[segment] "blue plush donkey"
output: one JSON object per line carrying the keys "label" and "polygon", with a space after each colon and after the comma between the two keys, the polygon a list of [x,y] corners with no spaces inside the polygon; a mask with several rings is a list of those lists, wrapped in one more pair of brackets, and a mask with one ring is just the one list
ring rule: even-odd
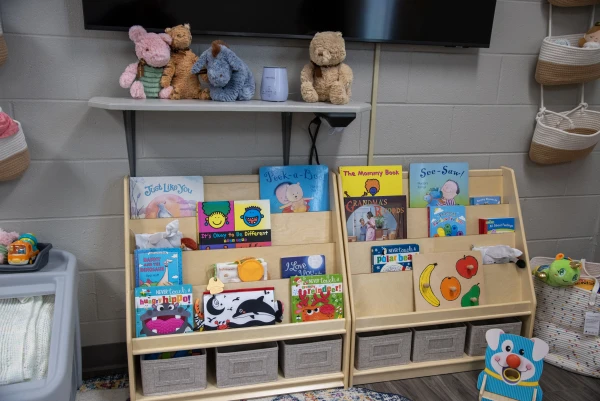
{"label": "blue plush donkey", "polygon": [[227,102],[239,100],[250,100],[254,96],[255,90],[255,82],[252,73],[247,65],[232,51],[228,48],[224,42],[218,40],[213,42],[211,48],[203,52],[192,68],[192,74],[199,74],[206,65],[208,78],[210,86],[210,95],[213,100]]}

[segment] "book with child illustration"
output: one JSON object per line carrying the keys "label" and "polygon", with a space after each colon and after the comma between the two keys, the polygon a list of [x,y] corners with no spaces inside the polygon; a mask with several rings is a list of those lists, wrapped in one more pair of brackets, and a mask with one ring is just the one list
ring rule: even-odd
{"label": "book with child illustration", "polygon": [[185,333],[192,332],[193,322],[193,304],[192,285],[175,285],[171,286],[147,287],[140,287],[135,289],[136,329],[136,337],[141,337]]}
{"label": "book with child illustration", "polygon": [[428,207],[429,224],[428,231],[430,237],[462,236],[467,235],[466,226],[466,211],[465,206],[437,206],[437,207]]}
{"label": "book with child illustration", "polygon": [[258,247],[271,246],[271,210],[269,200],[244,200],[242,201],[234,201],[235,248]]}
{"label": "book with child illustration", "polygon": [[407,238],[407,218],[406,195],[400,196],[382,196],[354,197],[344,198],[344,209],[346,221],[348,237],[348,241],[353,242],[402,239]]}
{"label": "book with child illustration", "polygon": [[141,287],[168,286],[172,285],[183,284],[182,277],[182,250],[179,248],[154,248],[150,249],[138,249],[134,251],[134,259],[135,287]]}
{"label": "book with child illustration", "polygon": [[329,170],[327,166],[321,165],[298,165],[296,166],[273,166],[261,167],[259,171],[260,187],[260,198],[269,200],[271,205],[271,213],[285,213],[329,211]]}
{"label": "book with child illustration", "polygon": [[197,224],[199,236],[199,246],[201,250],[220,249],[235,248],[235,228],[234,205],[234,201],[208,201],[198,203],[198,213]]}
{"label": "book with child illustration", "polygon": [[409,204],[411,208],[419,208],[440,206],[469,205],[469,168],[468,163],[412,163],[410,166],[409,183],[410,193],[410,200]]}
{"label": "book with child illustration", "polygon": [[402,165],[392,165],[390,166],[343,166],[339,168],[342,184],[342,191],[345,197],[385,196],[403,195],[402,170]]}
{"label": "book with child illustration", "polygon": [[130,213],[132,219],[147,219],[181,217],[192,217],[196,216],[196,209],[197,203],[204,200],[203,181],[203,176],[172,176],[170,177],[130,177],[129,187],[130,195]]}

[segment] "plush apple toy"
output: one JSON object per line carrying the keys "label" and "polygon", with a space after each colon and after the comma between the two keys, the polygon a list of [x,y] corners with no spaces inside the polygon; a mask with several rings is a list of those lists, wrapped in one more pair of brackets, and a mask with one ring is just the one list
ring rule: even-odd
{"label": "plush apple toy", "polygon": [[467,279],[469,279],[476,275],[478,271],[478,262],[476,258],[472,256],[465,256],[458,260],[456,264],[456,269],[459,275]]}

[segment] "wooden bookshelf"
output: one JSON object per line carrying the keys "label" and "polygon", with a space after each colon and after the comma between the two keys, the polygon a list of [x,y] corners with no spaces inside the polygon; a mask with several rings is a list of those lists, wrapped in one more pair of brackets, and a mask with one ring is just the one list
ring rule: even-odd
{"label": "wooden bookshelf", "polygon": [[[201,297],[212,271],[211,264],[218,262],[228,262],[247,256],[263,257],[268,265],[269,280],[258,282],[226,284],[225,290],[243,288],[274,287],[276,298],[284,303],[283,323],[272,326],[136,338],[135,327],[133,255],[135,247],[134,234],[164,231],[165,225],[175,219],[131,219],[129,200],[129,177],[124,178],[125,279],[126,283],[126,334],[129,370],[131,400],[157,401],[162,400],[195,400],[199,399],[226,400],[261,397],[334,387],[347,386],[350,379],[351,316],[350,295],[347,285],[345,259],[337,191],[336,176],[332,173],[331,211],[296,214],[275,214],[271,215],[272,235],[272,247],[267,247],[183,252],[183,273],[184,283],[192,285],[194,298]],[[165,395],[143,396],[139,371],[139,355],[151,353],[201,348],[206,348],[321,336],[339,334],[343,337],[342,371],[338,373],[290,379],[286,379],[280,374],[278,380],[274,382],[228,388],[217,388],[208,363],[208,385],[206,390]],[[345,319],[300,323],[290,323],[290,288],[289,279],[281,279],[280,257],[297,256],[311,254],[325,254],[327,274],[339,273],[343,275]],[[204,177],[204,189],[205,201],[259,199],[259,180],[257,175],[238,176]],[[180,230],[185,237],[196,238],[196,217],[179,218]]]}
{"label": "wooden bookshelf", "polygon": [[[427,210],[423,208],[409,208],[407,212],[408,239],[370,242],[347,242],[343,194],[340,175],[336,174],[338,188],[340,217],[345,245],[346,268],[350,293],[352,329],[349,368],[352,373],[349,385],[450,373],[484,368],[484,357],[469,357],[447,360],[418,363],[358,371],[354,366],[356,333],[509,317],[519,317],[522,321],[522,335],[531,337],[536,303],[530,269],[519,269],[515,264],[483,265],[482,269],[485,276],[487,304],[476,307],[435,311],[415,312],[412,271],[371,274],[371,246],[410,243],[419,243],[421,253],[432,253],[456,251],[469,251],[471,246],[508,245],[524,251],[523,259],[528,262],[529,258],[514,171],[504,167],[500,169],[486,170],[470,170],[469,175],[469,196],[501,196],[502,205],[466,206],[467,234],[478,233],[478,219],[485,217],[515,217],[515,233],[429,238],[427,233],[428,221]],[[409,196],[408,173],[403,172],[403,193]]]}

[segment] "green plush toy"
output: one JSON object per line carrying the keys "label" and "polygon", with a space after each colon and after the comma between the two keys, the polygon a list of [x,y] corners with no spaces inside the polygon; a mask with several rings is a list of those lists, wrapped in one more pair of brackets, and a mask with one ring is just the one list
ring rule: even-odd
{"label": "green plush toy", "polygon": [[557,287],[566,286],[571,286],[576,283],[580,276],[581,263],[565,257],[565,254],[559,253],[550,265],[542,265],[535,268],[533,274],[539,279],[549,285]]}

